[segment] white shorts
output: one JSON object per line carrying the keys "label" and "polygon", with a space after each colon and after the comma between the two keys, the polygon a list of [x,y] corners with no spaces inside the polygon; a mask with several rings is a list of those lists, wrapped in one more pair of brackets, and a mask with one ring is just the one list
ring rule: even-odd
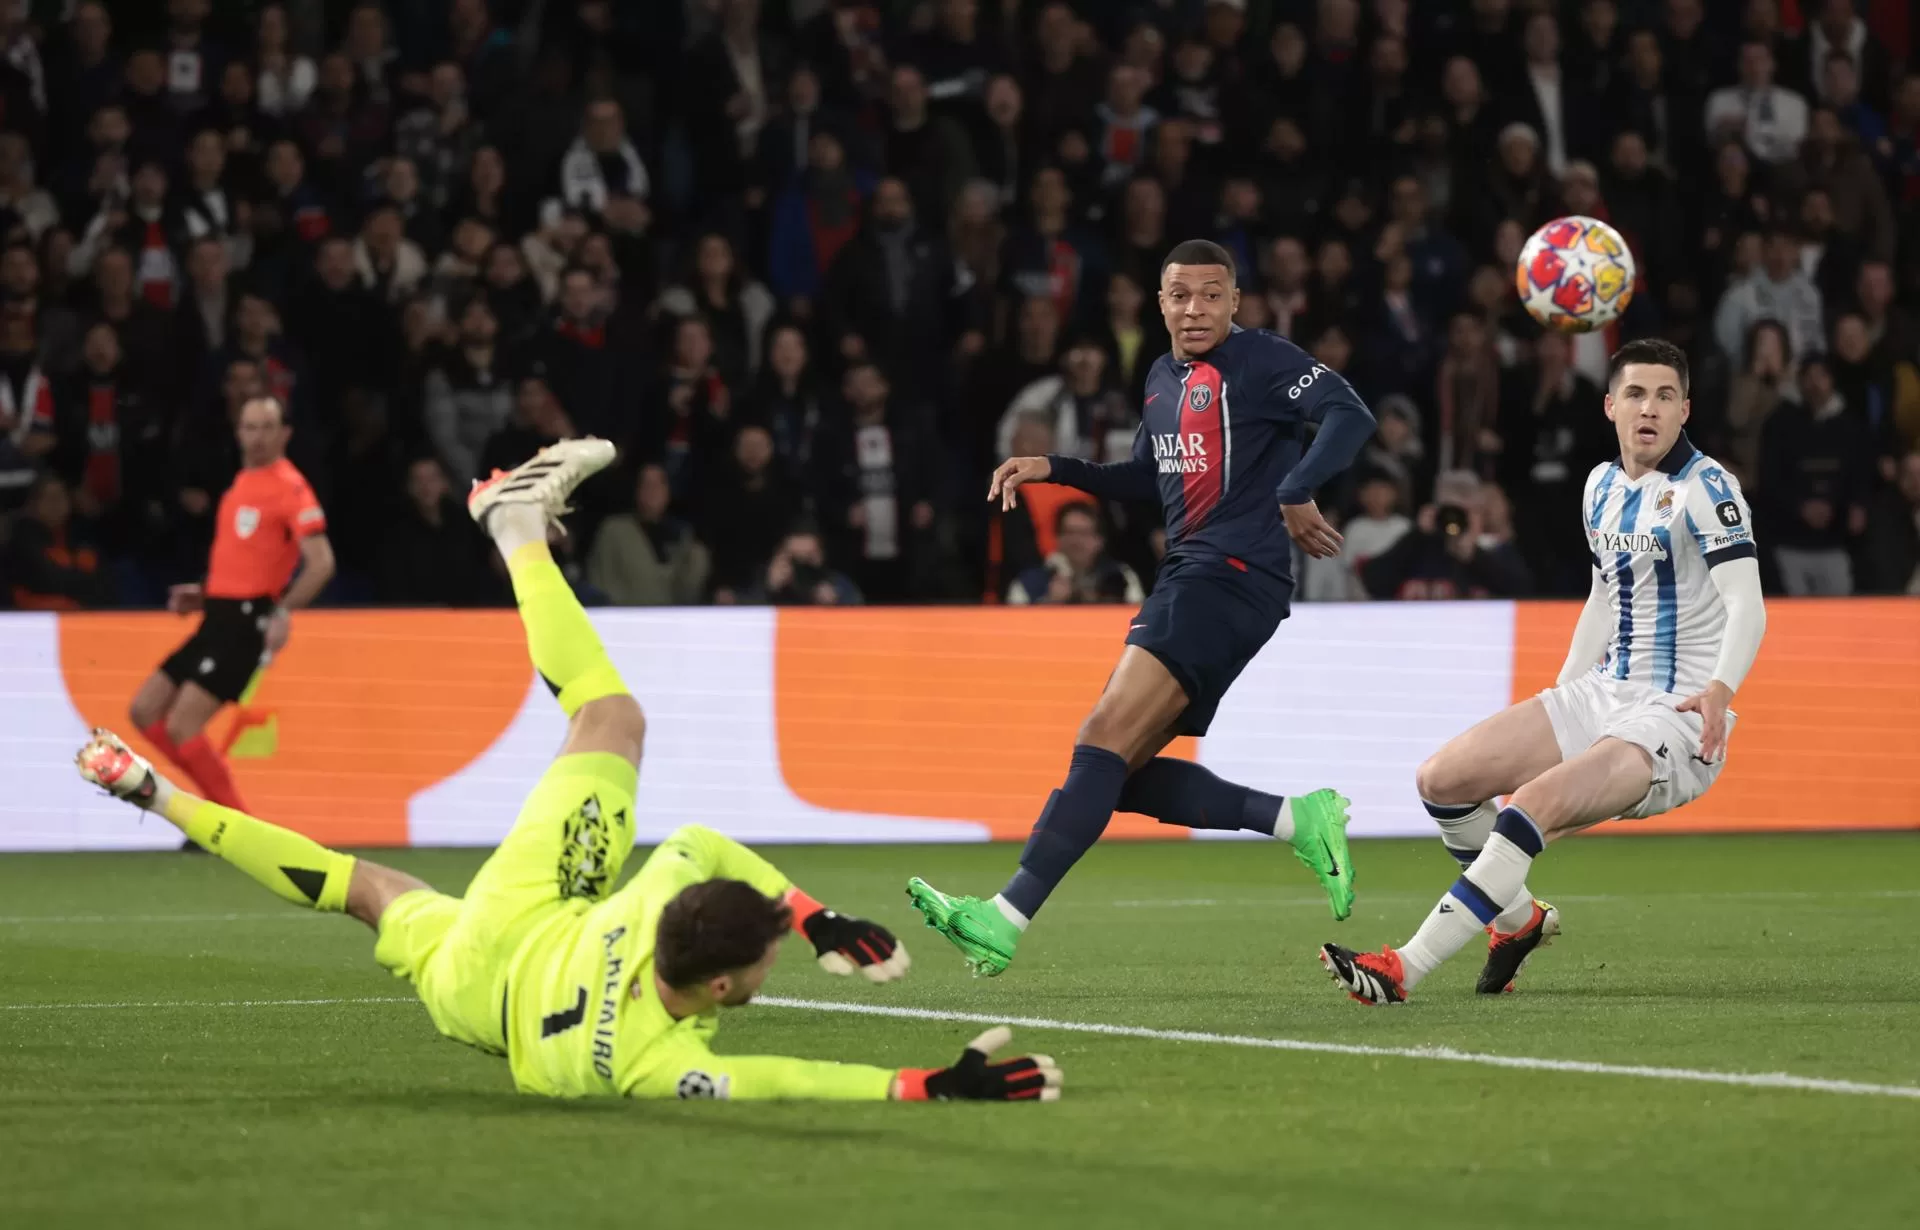
{"label": "white shorts", "polygon": [[[1703,795],[1718,777],[1726,757],[1710,765],[1699,760],[1703,722],[1698,714],[1678,712],[1675,707],[1685,696],[1658,690],[1642,683],[1615,679],[1590,672],[1568,683],[1539,692],[1564,760],[1573,758],[1608,736],[1644,749],[1652,760],[1653,779],[1645,798],[1619,816],[1623,819],[1645,818],[1672,811]],[[1726,730],[1730,739],[1737,715],[1729,710]]]}

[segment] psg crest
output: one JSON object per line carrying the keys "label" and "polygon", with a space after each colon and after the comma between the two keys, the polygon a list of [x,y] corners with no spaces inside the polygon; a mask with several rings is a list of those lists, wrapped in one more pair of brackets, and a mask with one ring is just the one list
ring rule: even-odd
{"label": "psg crest", "polygon": [[1189,405],[1196,413],[1206,410],[1210,404],[1212,396],[1210,386],[1201,386],[1192,389],[1189,395]]}

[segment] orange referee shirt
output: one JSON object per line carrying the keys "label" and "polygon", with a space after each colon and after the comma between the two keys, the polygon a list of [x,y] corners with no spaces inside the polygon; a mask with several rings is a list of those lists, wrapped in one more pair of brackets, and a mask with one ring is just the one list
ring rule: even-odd
{"label": "orange referee shirt", "polygon": [[243,469],[221,499],[204,592],[208,598],[278,598],[288,584],[299,561],[301,541],[326,529],[325,515],[307,481],[291,463],[283,458],[264,467]]}

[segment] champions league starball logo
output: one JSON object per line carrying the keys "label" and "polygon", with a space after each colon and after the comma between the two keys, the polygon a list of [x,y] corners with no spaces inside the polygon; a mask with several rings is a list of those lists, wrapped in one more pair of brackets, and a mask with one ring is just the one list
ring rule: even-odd
{"label": "champions league starball logo", "polygon": [[1204,412],[1209,406],[1212,399],[1212,392],[1209,386],[1202,386],[1192,389],[1189,395],[1189,405],[1194,412]]}

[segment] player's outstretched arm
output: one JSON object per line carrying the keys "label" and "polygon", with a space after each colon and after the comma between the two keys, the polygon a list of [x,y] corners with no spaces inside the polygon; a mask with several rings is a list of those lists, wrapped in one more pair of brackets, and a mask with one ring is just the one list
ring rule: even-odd
{"label": "player's outstretched arm", "polygon": [[1052,454],[1042,457],[1009,458],[996,469],[989,488],[988,501],[1000,500],[1002,510],[1010,510],[1018,502],[1015,493],[1020,485],[1036,482],[1053,482],[1081,490],[1100,498],[1137,502],[1159,502],[1158,468],[1153,455],[1151,438],[1143,422],[1136,434],[1129,459],[1110,463],[1092,463],[1081,458]]}
{"label": "player's outstretched arm", "polygon": [[717,1056],[694,1038],[666,1044],[625,1094],[637,1098],[710,1098],[740,1100],[934,1100],[1049,1101],[1057,1099],[1062,1085],[1062,1072],[1050,1057],[1037,1055],[990,1063],[991,1055],[1011,1041],[1011,1029],[1000,1025],[973,1039],[953,1066],[936,1069],[889,1069],[866,1065],[765,1056]]}
{"label": "player's outstretched arm", "polygon": [[846,976],[857,971],[871,982],[888,982],[906,975],[911,963],[906,949],[888,929],[876,923],[835,913],[794,885],[782,872],[749,848],[703,825],[682,825],[663,841],[636,878],[637,889],[665,902],[684,886],[716,878],[743,880],[764,895],[783,899],[793,912],[795,927],[813,944],[819,964],[830,973]]}

